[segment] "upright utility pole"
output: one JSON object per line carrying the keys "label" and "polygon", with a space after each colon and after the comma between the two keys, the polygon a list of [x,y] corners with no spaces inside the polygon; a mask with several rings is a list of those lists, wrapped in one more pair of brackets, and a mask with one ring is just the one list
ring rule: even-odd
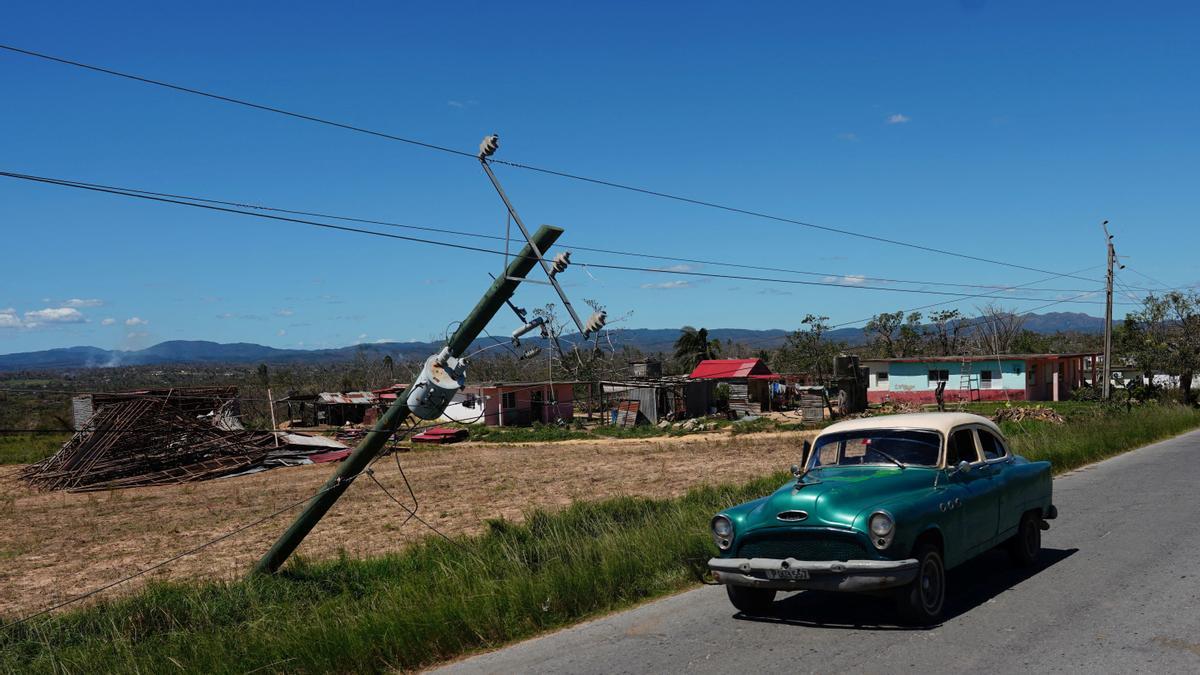
{"label": "upright utility pole", "polygon": [[528,242],[507,267],[505,275],[496,279],[466,319],[462,322],[441,353],[431,356],[410,388],[390,406],[375,425],[285,532],[256,565],[255,571],[269,574],[277,571],[342,494],[380,452],[389,438],[412,413],[424,419],[436,419],[462,383],[466,365],[462,357],[469,346],[480,334],[497,312],[513,294],[520,282],[541,259],[541,253],[549,248],[564,231],[560,228],[543,225],[530,238]]}
{"label": "upright utility pole", "polygon": [[1106,277],[1106,305],[1104,335],[1104,353],[1102,398],[1107,401],[1110,397],[1111,389],[1112,324],[1112,313],[1114,274],[1114,265],[1116,257],[1114,246],[1112,242],[1113,236],[1107,230],[1107,219],[1102,224],[1106,237],[1107,272]]}

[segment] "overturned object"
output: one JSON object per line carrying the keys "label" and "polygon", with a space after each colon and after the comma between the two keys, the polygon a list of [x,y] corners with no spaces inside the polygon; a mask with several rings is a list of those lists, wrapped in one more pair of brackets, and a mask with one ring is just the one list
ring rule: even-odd
{"label": "overturned object", "polygon": [[295,448],[286,434],[245,430],[237,418],[237,388],[150,390],[95,396],[96,408],[56,454],[21,471],[21,479],[43,490],[93,491],[206,480],[275,465],[267,460],[283,450],[288,454],[326,452],[336,449],[325,443]]}

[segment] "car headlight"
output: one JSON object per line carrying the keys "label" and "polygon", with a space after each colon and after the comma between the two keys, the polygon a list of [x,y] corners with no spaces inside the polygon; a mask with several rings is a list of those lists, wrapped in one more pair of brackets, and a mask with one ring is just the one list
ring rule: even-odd
{"label": "car headlight", "polygon": [[868,524],[872,542],[878,549],[882,549],[886,548],[890,545],[895,533],[895,523],[892,517],[888,514],[884,512],[877,512],[871,515]]}
{"label": "car headlight", "polygon": [[721,515],[716,515],[711,522],[711,529],[714,542],[720,550],[725,551],[731,547],[733,539],[734,531],[733,523],[727,516]]}

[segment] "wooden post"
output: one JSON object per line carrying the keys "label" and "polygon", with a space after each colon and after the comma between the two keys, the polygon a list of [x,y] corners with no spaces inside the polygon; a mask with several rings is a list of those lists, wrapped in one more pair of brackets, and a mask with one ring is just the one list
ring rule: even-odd
{"label": "wooden post", "polygon": [[268,386],[267,391],[273,434],[274,442],[276,448],[279,448],[279,440],[278,436],[275,432],[278,428],[274,406],[272,391]]}

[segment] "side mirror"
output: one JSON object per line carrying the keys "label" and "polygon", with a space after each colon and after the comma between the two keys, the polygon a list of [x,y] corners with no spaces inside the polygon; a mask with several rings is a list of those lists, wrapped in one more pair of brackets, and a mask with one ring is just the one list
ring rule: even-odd
{"label": "side mirror", "polygon": [[949,475],[954,475],[958,473],[969,474],[971,470],[971,464],[964,460],[961,460],[953,469]]}
{"label": "side mirror", "polygon": [[802,476],[802,470],[800,465],[793,464],[790,468],[790,472],[792,476],[798,479]]}

